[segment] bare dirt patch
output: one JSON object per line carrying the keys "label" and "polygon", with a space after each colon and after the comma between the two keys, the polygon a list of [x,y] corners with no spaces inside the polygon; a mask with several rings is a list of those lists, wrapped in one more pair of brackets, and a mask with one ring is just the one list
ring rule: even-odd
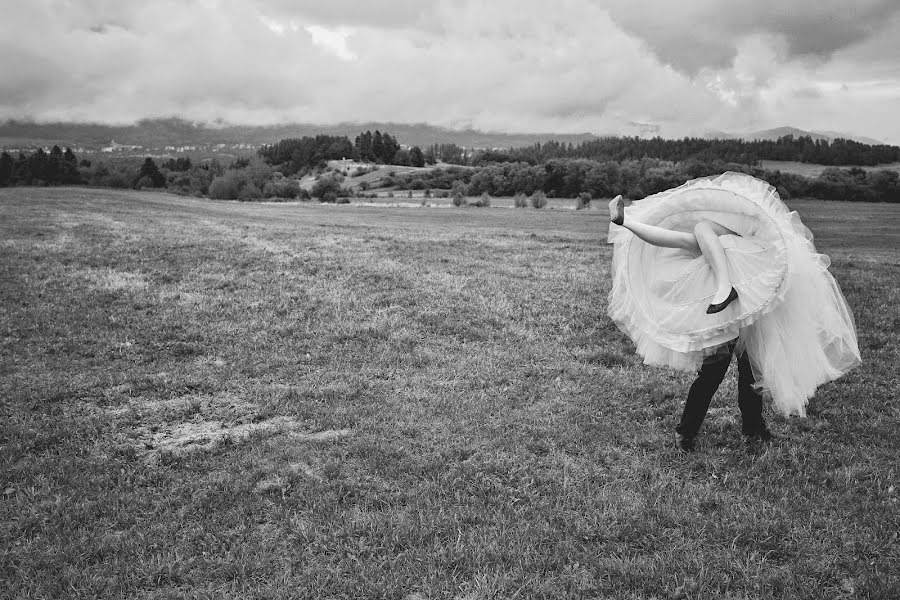
{"label": "bare dirt patch", "polygon": [[148,283],[144,277],[138,273],[134,273],[112,269],[101,269],[88,268],[75,271],[75,276],[83,279],[87,281],[91,287],[105,291],[139,291],[147,288]]}
{"label": "bare dirt patch", "polygon": [[165,425],[154,430],[144,425],[135,430],[138,449],[144,452],[147,458],[152,458],[160,453],[168,451],[177,455],[197,451],[210,451],[226,443],[237,443],[245,441],[252,435],[257,434],[279,435],[286,434],[293,440],[304,442],[330,442],[350,436],[353,432],[349,429],[331,430],[312,432],[303,431],[305,424],[301,421],[286,416],[282,416],[255,423],[230,424],[219,420],[206,420],[201,418],[188,422]]}

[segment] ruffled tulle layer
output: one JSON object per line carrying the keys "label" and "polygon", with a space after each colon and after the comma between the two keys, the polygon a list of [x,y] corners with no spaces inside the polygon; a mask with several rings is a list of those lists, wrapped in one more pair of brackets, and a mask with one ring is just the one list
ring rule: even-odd
{"label": "ruffled tulle layer", "polygon": [[614,246],[612,270],[613,283],[609,298],[609,315],[632,340],[646,363],[696,371],[706,356],[725,350],[729,341],[739,337],[747,351],[759,386],[784,414],[805,414],[805,406],[819,384],[835,379],[860,362],[852,313],[828,269],[828,257],[815,252],[811,233],[781,201],[771,185],[747,175],[729,172],[714,178],[702,178],[633,203],[626,211],[626,218],[679,231],[692,231],[695,224],[703,220],[716,221],[739,235],[720,236],[727,257],[730,276],[739,298],[722,312],[707,316],[705,309],[715,292],[715,278],[704,256],[684,250],[661,248],[644,243],[624,227],[610,225],[609,240]]}

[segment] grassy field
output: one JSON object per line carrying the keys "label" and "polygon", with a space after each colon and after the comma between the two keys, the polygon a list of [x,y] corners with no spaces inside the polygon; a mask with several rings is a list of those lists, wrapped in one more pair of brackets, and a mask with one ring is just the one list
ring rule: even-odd
{"label": "grassy field", "polygon": [[[818,177],[825,169],[830,167],[826,165],[788,161],[761,160],[760,165],[763,169],[770,170],[779,170],[786,173],[790,173],[812,178]],[[883,170],[889,170],[900,171],[900,163],[892,163],[875,166],[865,166],[859,167],[868,171],[885,169]],[[849,169],[853,166],[839,166],[838,169]]]}
{"label": "grassy field", "polygon": [[765,448],[746,448],[740,440],[733,375],[726,377],[692,456],[671,450],[671,436],[691,375],[643,366],[606,314],[610,256],[603,211],[393,208],[356,206],[239,204],[103,189],[0,189],[0,597],[7,598],[598,598],[900,598],[900,465],[897,441],[900,380],[900,205],[795,202],[855,310],[864,365],[819,391],[805,420],[767,416],[781,440]]}

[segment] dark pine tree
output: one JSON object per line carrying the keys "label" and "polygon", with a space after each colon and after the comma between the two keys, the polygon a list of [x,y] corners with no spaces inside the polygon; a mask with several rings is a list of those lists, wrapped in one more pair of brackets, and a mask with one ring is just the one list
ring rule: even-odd
{"label": "dark pine tree", "polygon": [[424,154],[419,146],[413,146],[409,151],[410,166],[423,167],[426,163]]}
{"label": "dark pine tree", "polygon": [[5,150],[0,156],[0,187],[5,187],[11,184],[10,183],[13,169],[13,159]]}
{"label": "dark pine tree", "polygon": [[383,162],[387,164],[394,164],[396,155],[398,154],[401,148],[400,145],[394,137],[389,134],[385,133],[382,136],[382,153],[381,157]]}
{"label": "dark pine tree", "polygon": [[46,179],[47,183],[53,185],[57,185],[62,182],[63,162],[63,153],[61,149],[58,145],[54,145],[51,150],[47,158]]}
{"label": "dark pine tree", "polygon": [[[26,159],[29,164],[32,178],[34,182],[40,185],[46,185],[48,178],[48,154],[41,148],[40,148]],[[33,184],[30,181],[28,185]]]}
{"label": "dark pine tree", "polygon": [[371,131],[367,131],[357,136],[355,140],[355,149],[358,155],[359,160],[364,161],[371,162],[375,160],[372,148],[373,137]]}
{"label": "dark pine tree", "polygon": [[139,183],[146,184],[148,181],[152,187],[164,187],[166,179],[164,175],[159,170],[159,169],[151,157],[147,157],[142,165],[135,185]]}
{"label": "dark pine tree", "polygon": [[384,142],[382,134],[379,130],[376,130],[373,137],[372,142],[372,152],[374,160],[380,162],[386,162],[383,160],[384,152]]}
{"label": "dark pine tree", "polygon": [[[78,170],[78,161],[76,156],[70,148],[66,148],[64,155],[63,153],[62,170],[62,178],[61,182],[65,184],[74,184],[81,183],[81,176]],[[89,162],[87,166],[91,166]]]}
{"label": "dark pine tree", "polygon": [[32,170],[32,161],[24,153],[20,152],[18,157],[13,162],[12,174],[10,178],[10,185],[32,185],[34,178]]}

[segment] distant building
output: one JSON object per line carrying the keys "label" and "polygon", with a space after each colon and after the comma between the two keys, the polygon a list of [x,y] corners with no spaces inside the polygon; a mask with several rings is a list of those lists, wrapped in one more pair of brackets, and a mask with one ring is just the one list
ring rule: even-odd
{"label": "distant building", "polygon": [[114,152],[127,151],[132,151],[142,149],[143,147],[139,145],[129,145],[119,144],[112,140],[111,139],[110,146],[101,148],[101,152],[110,153]]}

